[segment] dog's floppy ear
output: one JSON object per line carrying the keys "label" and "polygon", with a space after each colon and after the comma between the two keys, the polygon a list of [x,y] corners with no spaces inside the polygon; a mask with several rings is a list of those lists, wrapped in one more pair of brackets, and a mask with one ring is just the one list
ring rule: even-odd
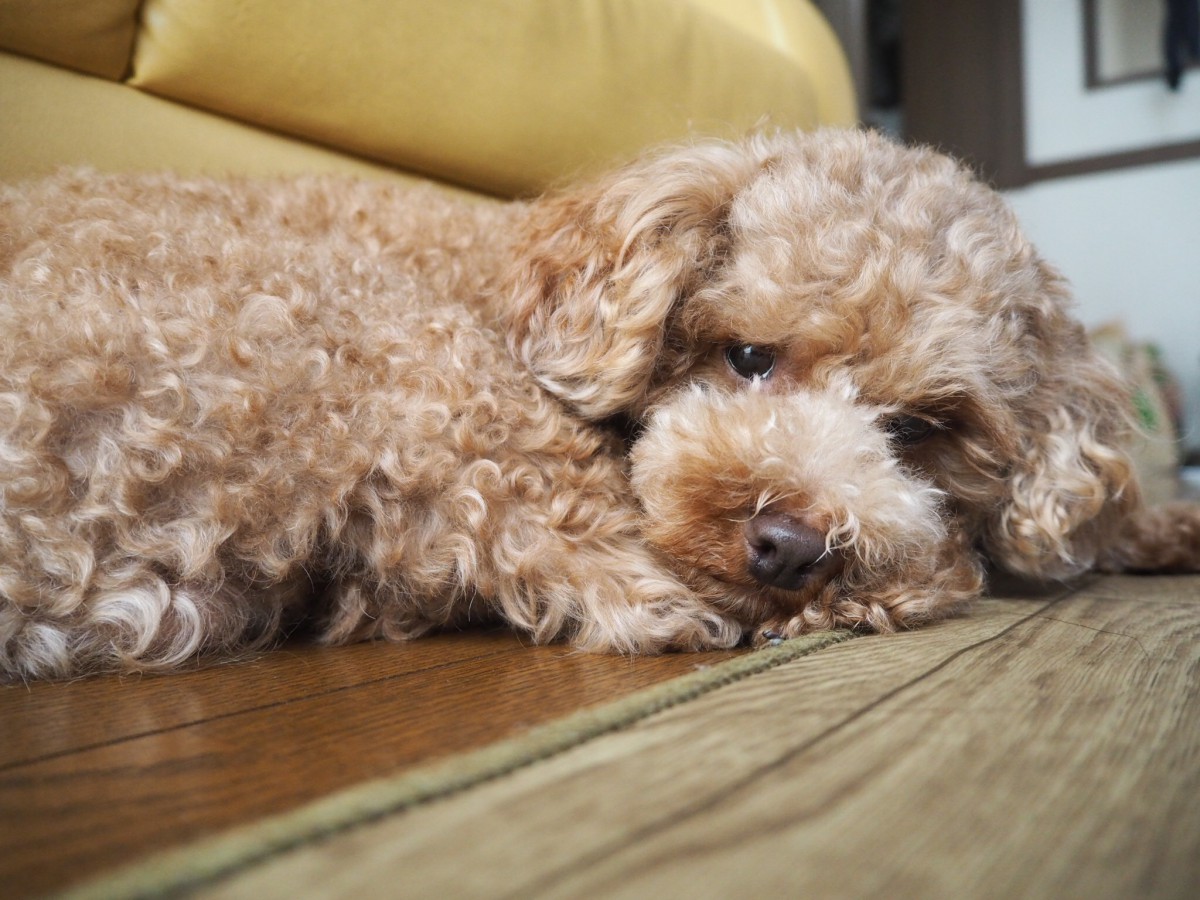
{"label": "dog's floppy ear", "polygon": [[1024,306],[1024,340],[1032,357],[1037,380],[1017,409],[1017,428],[1007,480],[1007,498],[992,515],[985,538],[989,555],[1015,572],[1041,577],[1059,577],[1075,574],[1093,566],[1117,535],[1123,518],[1141,502],[1127,446],[1135,431],[1131,393],[1114,368],[1093,349],[1082,327],[1065,313],[1067,291],[1060,277],[1038,262],[1044,296]]}
{"label": "dog's floppy ear", "polygon": [[525,235],[517,250],[518,267],[505,311],[511,348],[547,389],[572,405],[580,415],[597,419],[635,408],[644,395],[662,350],[669,315],[678,300],[696,290],[712,273],[727,249],[728,235],[723,224],[731,198],[757,167],[747,145],[712,141],[641,159],[597,182],[532,203]]}

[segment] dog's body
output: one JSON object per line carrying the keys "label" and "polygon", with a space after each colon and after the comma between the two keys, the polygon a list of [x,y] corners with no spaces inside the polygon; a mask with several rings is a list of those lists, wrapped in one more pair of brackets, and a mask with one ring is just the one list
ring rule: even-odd
{"label": "dog's body", "polygon": [[[1200,517],[1192,509],[1144,513],[1121,444],[1128,437],[1126,393],[1067,314],[1065,288],[1021,237],[1004,203],[943,157],[855,132],[703,143],[649,157],[592,184],[530,203],[491,204],[337,179],[235,182],[69,173],[0,194],[0,671],[20,677],[59,676],[96,669],[161,667],[271,641],[303,618],[330,641],[413,636],[435,627],[499,617],[543,641],[564,635],[587,649],[635,652],[729,646],[748,633],[785,636],[837,625],[887,630],[945,616],[981,590],[981,553],[1017,572],[1050,578],[1095,566],[1195,570],[1200,549]],[[618,417],[636,424],[630,448],[611,424]]]}

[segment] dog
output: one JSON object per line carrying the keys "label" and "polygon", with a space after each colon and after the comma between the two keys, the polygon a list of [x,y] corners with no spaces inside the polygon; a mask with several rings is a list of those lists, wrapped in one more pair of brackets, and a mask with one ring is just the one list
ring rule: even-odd
{"label": "dog", "polygon": [[982,591],[986,562],[1042,580],[1093,570],[1197,571],[1200,515],[1192,506],[1143,507],[1126,448],[1133,435],[1130,393],[1071,316],[1068,286],[1025,239],[1004,200],[948,157],[861,131],[830,130],[691,142],[650,153],[604,176],[530,201],[492,202],[327,176],[254,181],[72,171],[1,189],[0,200],[0,672],[22,679],[176,667],[190,660],[268,646],[302,623],[326,642],[411,638],[432,630],[500,619],[539,642],[565,638],[584,650],[635,654],[759,644],[837,626],[886,633],[955,614]]}

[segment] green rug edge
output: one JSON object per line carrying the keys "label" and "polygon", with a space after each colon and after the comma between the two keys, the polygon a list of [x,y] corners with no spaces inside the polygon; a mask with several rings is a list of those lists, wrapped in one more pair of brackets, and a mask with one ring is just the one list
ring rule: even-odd
{"label": "green rug edge", "polygon": [[831,631],[802,636],[671,679],[599,707],[585,709],[533,729],[524,734],[399,775],[364,782],[292,810],[176,848],[163,851],[66,890],[58,896],[75,900],[177,896],[203,887],[299,847],[467,789],[558,754],[704,694],[854,637],[850,631]]}

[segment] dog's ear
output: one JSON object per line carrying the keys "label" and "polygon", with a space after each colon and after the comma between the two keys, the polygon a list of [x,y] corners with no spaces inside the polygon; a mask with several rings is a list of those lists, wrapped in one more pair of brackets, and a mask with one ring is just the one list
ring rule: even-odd
{"label": "dog's ear", "polygon": [[713,141],[641,159],[595,183],[536,201],[530,206],[525,235],[517,249],[518,266],[505,310],[511,348],[547,389],[572,405],[581,416],[598,419],[636,408],[644,396],[663,348],[668,320],[678,301],[698,289],[712,274],[727,251],[729,237],[724,222],[732,197],[758,167],[747,145]]}
{"label": "dog's ear", "polygon": [[1041,297],[1023,306],[1023,341],[1032,360],[1031,372],[1036,381],[1016,409],[1016,429],[1006,481],[1007,497],[992,514],[984,538],[989,556],[1013,571],[1038,577],[1059,577],[1076,574],[1094,565],[1118,534],[1123,519],[1141,502],[1127,447],[1136,430],[1131,392],[1117,372],[1091,345],[1081,325],[1065,314],[1067,291],[1060,277],[1040,262]]}

